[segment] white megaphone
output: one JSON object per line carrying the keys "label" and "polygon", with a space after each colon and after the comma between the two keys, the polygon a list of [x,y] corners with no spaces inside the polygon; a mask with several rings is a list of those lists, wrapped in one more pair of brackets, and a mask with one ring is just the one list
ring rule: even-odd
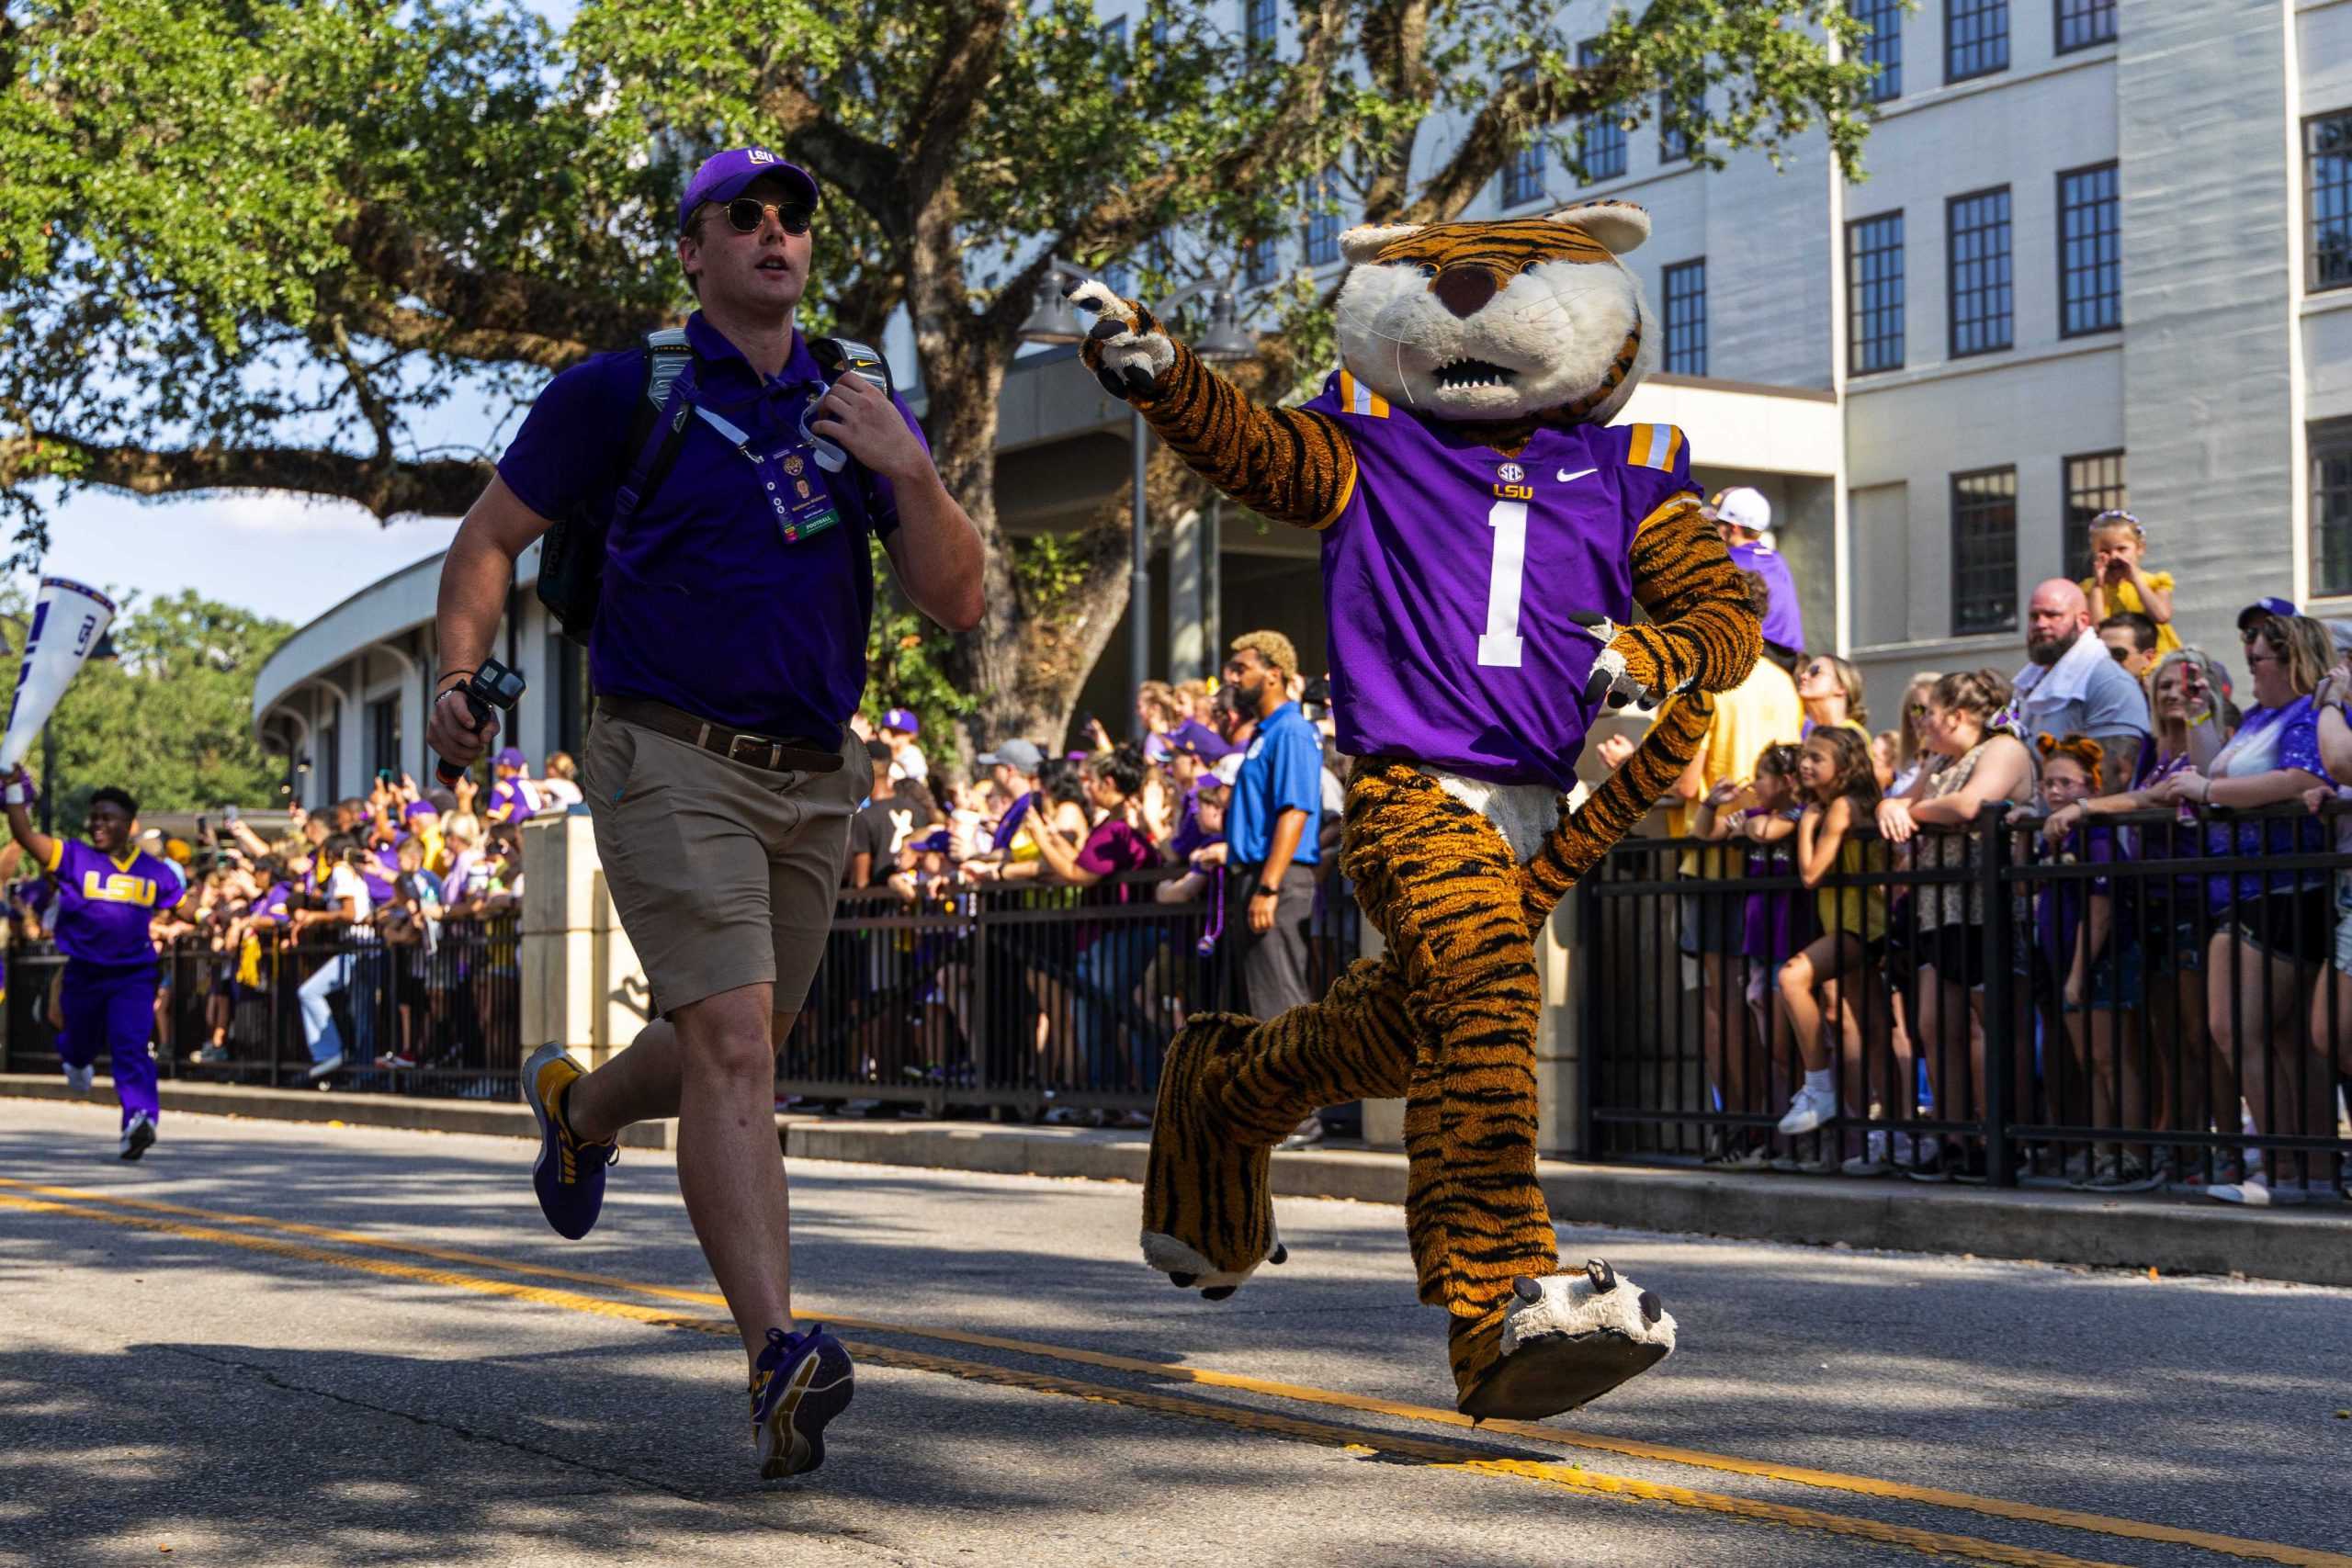
{"label": "white megaphone", "polygon": [[107,596],[87,586],[62,578],[43,577],[17,675],[5,738],[0,738],[0,771],[12,770],[24,761],[62,696],[97,644],[115,615],[116,606]]}

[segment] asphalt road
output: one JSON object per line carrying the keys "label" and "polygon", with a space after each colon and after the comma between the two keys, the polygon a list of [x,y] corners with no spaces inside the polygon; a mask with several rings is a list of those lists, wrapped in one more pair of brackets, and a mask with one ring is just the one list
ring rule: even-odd
{"label": "asphalt road", "polygon": [[860,1356],[858,1394],[814,1477],[759,1483],[742,1419],[742,1361],[694,1246],[664,1156],[627,1153],[597,1233],[567,1245],[537,1218],[521,1142],[172,1116],[145,1163],[115,1161],[112,1108],[0,1100],[0,1563],[771,1563],[1793,1564],[1916,1562],[1928,1552],[2011,1563],[2352,1563],[2351,1292],[1607,1231],[1566,1235],[1568,1257],[1601,1253],[1678,1314],[1683,1348],[1660,1369],[1552,1427],[1472,1429],[1453,1419],[1437,1314],[1415,1303],[1396,1209],[1306,1200],[1280,1207],[1293,1261],[1220,1305],[1170,1289],[1135,1260],[1136,1188],[808,1162],[793,1170],[800,1310],[831,1318]]}

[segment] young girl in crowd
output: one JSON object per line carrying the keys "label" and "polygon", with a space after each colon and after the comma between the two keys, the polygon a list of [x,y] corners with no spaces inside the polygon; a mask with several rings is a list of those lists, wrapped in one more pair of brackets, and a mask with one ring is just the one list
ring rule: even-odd
{"label": "young girl in crowd", "polygon": [[[1727,1112],[1745,1112],[1751,1107],[1750,1052],[1744,1048],[1747,1039],[1770,1042],[1765,1063],[1768,1080],[1788,1060],[1788,1018],[1772,1001],[1772,977],[1779,964],[1812,938],[1811,911],[1801,907],[1795,893],[1779,891],[1748,894],[1744,900],[1742,951],[1747,967],[1744,993],[1751,1024],[1743,1040],[1726,1044],[1721,1062],[1709,1062],[1710,1076]],[[1742,839],[1748,844],[1744,873],[1752,880],[1787,874],[1784,865],[1775,865],[1776,847],[1791,841],[1804,809],[1798,784],[1799,747],[1783,742],[1767,746],[1757,759],[1755,780],[1746,785],[1728,780],[1700,803],[1691,835],[1703,840]],[[1769,1138],[1743,1134],[1727,1137],[1713,1163],[1725,1168],[1764,1168],[1769,1162]]]}
{"label": "young girl in crowd", "polygon": [[2158,656],[2178,650],[2182,645],[2172,624],[2174,579],[2170,572],[2148,570],[2144,563],[2145,532],[2139,521],[2128,512],[2111,510],[2099,513],[2089,525],[2092,574],[2079,584],[2088,602],[2090,621],[2095,626],[2118,611],[2143,614],[2156,624]]}
{"label": "young girl in crowd", "polygon": [[[2078,1078],[2087,1076],[2090,1098],[2086,1107],[2052,1108],[2051,1120],[2132,1127],[2149,1126],[2142,1057],[2131,1048],[2129,1012],[2141,992],[2141,951],[2132,931],[2119,928],[2111,886],[2106,877],[2048,881],[2034,902],[2035,994],[2044,1012],[2061,1017]],[[2062,738],[2040,735],[2041,796],[2047,816],[2038,849],[2041,859],[2064,864],[2111,864],[2121,858],[2115,827],[2092,823],[2070,808],[2098,796],[2105,758],[2103,747],[2086,736],[2071,733]],[[2143,1149],[2106,1145],[2094,1151],[2078,1186],[2098,1190],[2143,1190],[2155,1184]]]}
{"label": "young girl in crowd", "polygon": [[1867,739],[1868,733],[1864,682],[1858,667],[1839,657],[1824,654],[1809,654],[1799,665],[1795,676],[1797,693],[1805,711],[1801,732],[1807,737],[1821,728],[1840,727],[1853,729]]}
{"label": "young girl in crowd", "polygon": [[[1796,765],[1804,806],[1796,829],[1798,871],[1804,886],[1815,889],[1815,912],[1824,932],[1780,968],[1780,987],[1805,1076],[1778,1129],[1786,1135],[1808,1134],[1842,1114],[1826,1026],[1833,1019],[1844,1023],[1844,1054],[1850,1079],[1858,1088],[1867,1084],[1863,1057],[1866,1032],[1883,1037],[1888,1008],[1874,974],[1887,928],[1883,887],[1823,888],[1819,886],[1833,873],[1850,876],[1865,868],[1864,843],[1854,834],[1870,824],[1880,798],[1865,736],[1859,730],[1834,725],[1816,729],[1804,742]],[[1835,1170],[1837,1162],[1824,1157],[1801,1169]],[[1841,1019],[1848,1001],[1858,1001],[1859,1021]]]}

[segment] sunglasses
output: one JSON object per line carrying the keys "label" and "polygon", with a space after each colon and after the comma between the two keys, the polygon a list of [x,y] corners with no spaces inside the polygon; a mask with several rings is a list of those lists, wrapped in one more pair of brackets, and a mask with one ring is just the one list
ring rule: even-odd
{"label": "sunglasses", "polygon": [[811,221],[811,209],[800,203],[765,203],[751,197],[741,197],[727,203],[723,210],[731,228],[739,233],[751,234],[759,231],[765,218],[772,213],[786,234],[796,236],[808,233]]}

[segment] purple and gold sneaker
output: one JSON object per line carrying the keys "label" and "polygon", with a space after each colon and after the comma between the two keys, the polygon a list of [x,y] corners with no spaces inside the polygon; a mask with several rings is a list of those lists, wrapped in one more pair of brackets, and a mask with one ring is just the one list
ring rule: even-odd
{"label": "purple and gold sneaker", "polygon": [[553,1229],[568,1239],[581,1239],[593,1228],[600,1213],[607,1166],[618,1158],[614,1143],[590,1143],[575,1136],[562,1112],[562,1096],[583,1074],[559,1043],[542,1045],[525,1064],[522,1076],[525,1093],[541,1129],[542,1145],[534,1168],[534,1185],[544,1213]]}
{"label": "purple and gold sneaker", "polygon": [[823,1427],[850,1404],[854,1392],[854,1366],[845,1347],[817,1325],[799,1335],[788,1335],[777,1327],[767,1330],[767,1346],[757,1358],[750,1386],[752,1435],[762,1479],[775,1479],[813,1472],[824,1462]]}

